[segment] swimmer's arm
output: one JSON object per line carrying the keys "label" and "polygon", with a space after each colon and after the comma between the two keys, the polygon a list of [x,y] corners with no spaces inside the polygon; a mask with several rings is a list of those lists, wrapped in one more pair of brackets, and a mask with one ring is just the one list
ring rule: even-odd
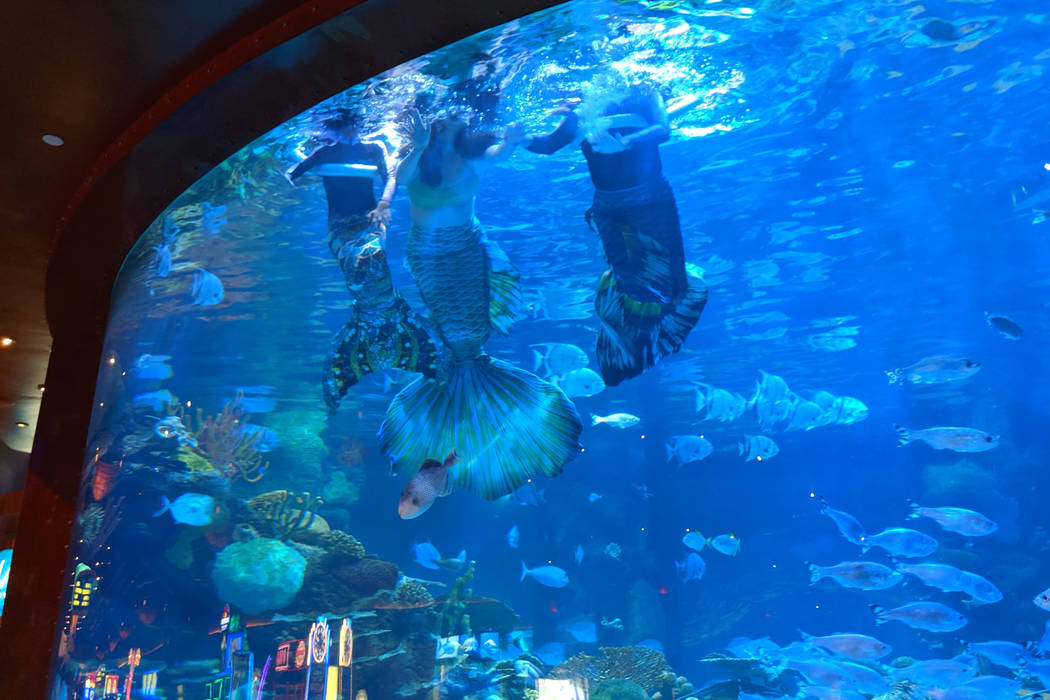
{"label": "swimmer's arm", "polygon": [[504,133],[503,139],[497,143],[487,148],[482,158],[485,161],[490,163],[505,160],[510,157],[517,145],[523,142],[527,139],[522,125],[518,122],[514,122],[507,127]]}
{"label": "swimmer's arm", "polygon": [[397,187],[397,167],[396,163],[388,161],[385,151],[382,147],[377,145],[374,156],[374,163],[383,183],[383,190],[379,201],[387,206],[391,203]]}
{"label": "swimmer's arm", "polygon": [[525,149],[531,152],[546,155],[550,155],[572,142],[575,137],[578,126],[578,115],[573,111],[569,111],[556,129],[549,134],[540,136],[530,135],[525,138]]}
{"label": "swimmer's arm", "polygon": [[285,176],[293,185],[297,179],[313,168],[323,163],[328,162],[327,155],[327,146],[321,146],[303,160],[285,172]]}
{"label": "swimmer's arm", "polygon": [[396,170],[396,181],[408,183],[418,176],[418,165],[422,155],[428,145],[430,137],[430,127],[423,119],[417,110],[413,109],[409,114],[411,129],[411,151],[399,163]]}
{"label": "swimmer's arm", "polygon": [[651,142],[659,144],[668,140],[670,133],[670,120],[662,97],[658,94],[654,94],[651,100],[648,118],[651,125],[641,130],[619,138],[625,145],[630,146],[636,143],[642,143]]}

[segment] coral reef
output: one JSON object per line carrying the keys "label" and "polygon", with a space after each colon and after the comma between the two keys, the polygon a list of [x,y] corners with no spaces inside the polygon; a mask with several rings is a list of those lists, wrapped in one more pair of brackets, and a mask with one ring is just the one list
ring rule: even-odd
{"label": "coral reef", "polygon": [[[220,413],[205,417],[200,407],[192,414],[187,414],[185,406],[177,401],[168,407],[169,415],[178,416],[196,442],[196,446],[184,446],[179,452],[194,454],[204,458],[211,467],[217,470],[231,481],[242,479],[249,482],[259,481],[266,472],[269,464],[263,462],[259,444],[264,436],[261,431],[245,432],[244,427],[251,417],[239,406],[244,394],[238,392],[232,401],[227,401]],[[185,459],[187,467],[192,470],[203,468],[199,460]]]}
{"label": "coral reef", "polygon": [[344,563],[349,563],[363,558],[367,555],[364,545],[353,536],[343,530],[332,530],[322,534],[318,539],[318,544],[326,550],[326,565],[336,565]]}
{"label": "coral reef", "polygon": [[590,696],[591,700],[649,700],[649,696],[642,687],[632,681],[624,679],[613,679],[599,683]]}
{"label": "coral reef", "polygon": [[339,613],[354,609],[361,600],[384,590],[394,590],[397,584],[398,572],[396,565],[374,558],[366,558],[336,566],[330,566],[327,557],[309,563],[301,591],[293,604],[287,609],[307,613]]}
{"label": "coral reef", "polygon": [[601,656],[596,657],[580,653],[551,670],[550,677],[566,679],[573,678],[586,678],[593,684],[599,684],[613,680],[626,680],[638,685],[647,693],[651,693],[662,687],[663,674],[670,669],[663,654],[648,647],[633,646],[629,647],[600,647]]}
{"label": "coral reef", "polygon": [[[267,527],[276,538],[285,540],[302,531],[310,531],[321,519],[315,512],[324,502],[319,496],[313,496],[308,492],[298,494],[285,490],[277,490],[258,495],[248,500],[247,505],[254,515],[263,521],[255,525]],[[320,530],[319,534],[329,530],[326,523]]]}
{"label": "coral reef", "polygon": [[404,579],[397,586],[394,597],[397,602],[406,607],[420,607],[433,604],[434,598],[422,583],[418,581],[410,579]]}
{"label": "coral reef", "polygon": [[212,578],[220,599],[227,601],[248,613],[255,614],[280,608],[291,602],[303,585],[306,568],[306,559],[278,539],[260,537],[244,542],[234,542],[219,552],[212,570]]}

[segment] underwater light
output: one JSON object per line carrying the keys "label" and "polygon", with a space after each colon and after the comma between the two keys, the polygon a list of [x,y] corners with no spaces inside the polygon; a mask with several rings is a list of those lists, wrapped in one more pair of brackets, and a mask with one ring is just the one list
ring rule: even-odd
{"label": "underwater light", "polygon": [[60,137],[56,135],[52,134],[46,134],[42,136],[42,141],[46,144],[53,147],[58,147],[64,145],[64,140]]}
{"label": "underwater light", "polygon": [[8,336],[0,337],[0,346],[5,347],[9,347],[15,343],[14,339]]}

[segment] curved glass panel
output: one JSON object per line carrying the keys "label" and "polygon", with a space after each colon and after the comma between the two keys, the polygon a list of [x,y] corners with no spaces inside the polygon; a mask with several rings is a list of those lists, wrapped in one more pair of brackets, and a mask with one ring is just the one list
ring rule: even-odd
{"label": "curved glass panel", "polygon": [[1045,513],[1047,198],[1046,18],[1015,2],[609,2],[579,0],[487,32],[394,69],[324,103],[241,149],[166,208],[129,256],[114,290],[53,679],[54,697],[271,698],[1007,698],[1050,685]]}

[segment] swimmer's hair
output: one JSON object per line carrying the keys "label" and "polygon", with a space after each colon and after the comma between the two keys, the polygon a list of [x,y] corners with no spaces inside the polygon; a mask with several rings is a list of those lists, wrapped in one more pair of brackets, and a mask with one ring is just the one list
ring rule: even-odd
{"label": "swimmer's hair", "polygon": [[363,122],[362,116],[348,109],[338,109],[331,116],[323,120],[322,124],[324,128],[333,131],[338,132],[348,128],[360,128]]}
{"label": "swimmer's hair", "polygon": [[[447,129],[450,118],[441,118],[432,122],[430,140],[421,157],[419,164],[419,175],[424,184],[433,188],[438,188],[442,185],[441,168],[441,162],[442,156],[436,144],[442,133]],[[467,160],[480,158],[490,146],[496,143],[500,138],[492,131],[470,132],[468,128],[464,128],[456,137],[454,144],[454,149],[459,156]]]}

